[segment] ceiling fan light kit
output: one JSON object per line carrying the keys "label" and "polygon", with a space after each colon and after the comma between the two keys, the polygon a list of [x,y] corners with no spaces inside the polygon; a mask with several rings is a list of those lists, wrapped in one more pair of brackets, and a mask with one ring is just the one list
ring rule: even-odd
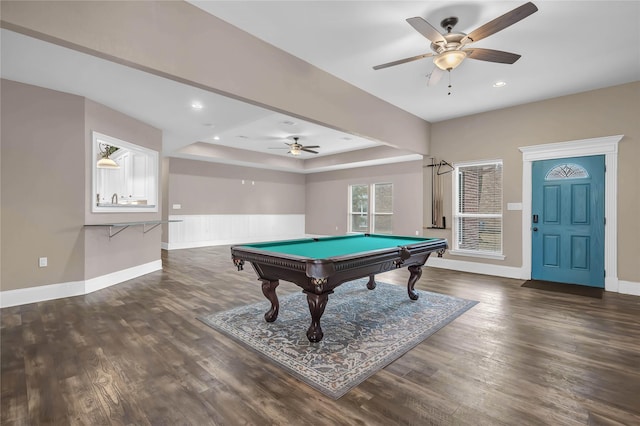
{"label": "ceiling fan light kit", "polygon": [[285,142],[288,148],[282,148],[274,147],[269,149],[289,149],[288,154],[295,156],[300,156],[303,151],[309,153],[318,154],[318,152],[312,149],[321,148],[317,145],[311,146],[305,146],[299,143],[298,144],[299,137],[293,137],[294,143],[289,144]]}
{"label": "ceiling fan light kit", "polygon": [[301,154],[301,150],[299,147],[295,146],[291,146],[289,152],[291,155],[298,156]]}
{"label": "ceiling fan light kit", "polygon": [[433,61],[435,65],[439,68],[444,71],[449,71],[454,69],[459,66],[462,62],[467,56],[466,51],[456,50],[450,50],[442,53],[435,57]]}

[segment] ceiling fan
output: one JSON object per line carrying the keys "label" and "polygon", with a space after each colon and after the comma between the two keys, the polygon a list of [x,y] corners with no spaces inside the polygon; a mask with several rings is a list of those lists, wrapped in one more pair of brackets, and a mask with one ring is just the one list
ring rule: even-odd
{"label": "ceiling fan", "polygon": [[321,148],[317,145],[309,146],[304,146],[298,143],[299,137],[293,137],[294,143],[285,143],[289,148],[278,148],[280,147],[272,148],[268,149],[289,149],[288,154],[292,155],[297,156],[301,155],[302,151],[317,154],[319,152],[312,150],[312,148]]}
{"label": "ceiling fan", "polygon": [[508,64],[513,64],[522,56],[509,52],[480,48],[465,48],[470,44],[478,41],[506,28],[536,12],[538,8],[533,3],[529,2],[516,8],[481,26],[468,34],[460,32],[452,32],[453,27],[458,23],[458,17],[450,17],[442,20],[440,25],[447,31],[443,34],[421,17],[414,17],[406,19],[408,23],[431,42],[431,48],[433,52],[402,59],[372,67],[377,70],[410,62],[428,57],[433,57],[433,61],[436,67],[430,76],[428,86],[435,85],[439,80],[443,71],[450,71],[460,65],[465,58]]}

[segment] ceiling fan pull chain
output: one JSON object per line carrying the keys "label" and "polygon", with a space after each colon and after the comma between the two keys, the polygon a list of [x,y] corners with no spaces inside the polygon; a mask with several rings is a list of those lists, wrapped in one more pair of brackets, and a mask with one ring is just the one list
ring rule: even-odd
{"label": "ceiling fan pull chain", "polygon": [[448,70],[448,74],[449,82],[448,86],[449,90],[448,92],[448,96],[451,95],[451,86],[452,88],[451,81],[451,70]]}

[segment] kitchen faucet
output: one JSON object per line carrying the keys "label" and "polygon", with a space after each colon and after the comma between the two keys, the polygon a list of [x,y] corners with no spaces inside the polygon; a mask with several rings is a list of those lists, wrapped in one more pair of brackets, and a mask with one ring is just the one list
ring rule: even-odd
{"label": "kitchen faucet", "polygon": [[118,204],[118,198],[117,193],[114,193],[112,197],[111,202],[113,204]]}

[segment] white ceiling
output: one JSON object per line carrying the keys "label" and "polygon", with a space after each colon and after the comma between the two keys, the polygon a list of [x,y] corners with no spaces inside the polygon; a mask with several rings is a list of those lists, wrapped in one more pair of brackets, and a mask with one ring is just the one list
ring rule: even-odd
{"label": "white ceiling", "polygon": [[[290,117],[151,74],[7,30],[3,28],[0,33],[1,51],[1,74],[3,78],[82,96],[112,108],[163,130],[163,155],[308,173],[316,170],[303,167],[304,160],[378,146],[379,142],[348,134]],[[199,142],[234,148],[226,151],[218,150],[216,156],[184,154],[179,150]],[[297,136],[302,145],[320,145],[318,155],[304,152],[294,159],[289,155],[286,143],[293,143],[292,136]],[[287,157],[287,162],[266,162],[263,157],[255,157],[258,161],[243,161],[247,156],[237,149],[260,152],[269,155]],[[202,110],[194,110],[191,106],[194,102],[203,105]],[[345,164],[324,170],[349,167]]]}
{"label": "white ceiling", "polygon": [[[368,92],[428,121],[432,122],[559,96],[640,80],[640,1],[536,1],[539,11],[512,26],[472,45],[522,54],[522,58],[511,66],[467,59],[451,73],[451,96],[446,75],[436,87],[427,87],[427,76],[434,67],[429,58],[374,72],[372,66],[407,57],[430,52],[429,43],[404,20],[409,17],[422,16],[436,28],[444,17],[457,16],[460,20],[454,31],[468,32],[525,2],[468,1],[462,2],[339,1],[212,1],[191,3],[248,32]],[[148,123],[163,130],[163,155],[178,156],[179,150],[199,141],[219,146],[223,155],[203,160],[260,166],[254,162],[243,163],[241,152],[230,147],[259,152],[269,156],[287,156],[286,144],[287,137],[300,136],[300,143],[321,146],[319,155],[305,154],[298,160],[290,157],[273,168],[307,173],[315,170],[302,166],[305,160],[375,146],[380,143],[325,128],[114,63],[8,31],[1,30],[1,71],[4,78],[84,96]],[[195,112],[189,105],[198,101],[205,107]],[[491,87],[498,79],[508,84],[500,89]],[[408,158],[405,151],[389,161]],[[349,167],[349,162],[334,167]],[[372,164],[386,161],[378,158]]]}
{"label": "white ceiling", "polygon": [[[420,16],[441,31],[440,21],[453,15],[460,19],[453,31],[467,33],[525,3],[525,1],[466,1],[189,1],[195,5],[253,35],[425,120],[433,122],[584,91],[640,80],[640,1],[534,1],[539,10],[523,20],[474,44],[472,46],[507,51],[523,55],[514,65],[506,65],[467,59],[451,73],[452,94],[448,96],[447,75],[434,87],[427,87],[427,76],[435,68],[430,58],[375,71],[371,67],[395,60],[431,52],[430,42],[406,22],[406,18]],[[504,81],[508,85],[498,89],[492,87],[495,81]]]}

